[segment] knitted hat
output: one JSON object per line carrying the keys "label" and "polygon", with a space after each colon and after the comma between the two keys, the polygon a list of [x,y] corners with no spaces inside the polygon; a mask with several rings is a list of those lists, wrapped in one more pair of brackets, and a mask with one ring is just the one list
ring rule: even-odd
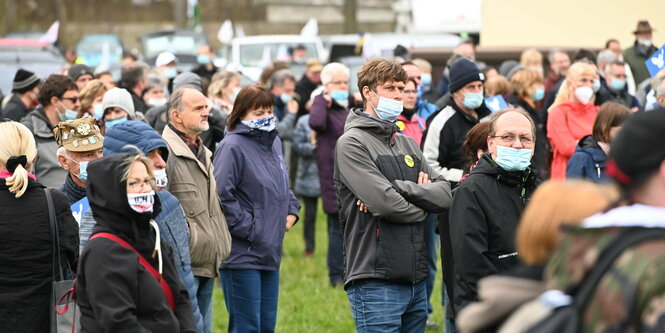
{"label": "knitted hat", "polygon": [[126,89],[120,88],[113,88],[104,94],[102,103],[103,105],[103,110],[105,111],[109,108],[113,107],[117,107],[123,110],[128,113],[130,119],[135,119],[135,110],[132,98],[130,94]]}
{"label": "knitted hat", "polygon": [[72,80],[76,81],[79,77],[83,75],[88,74],[94,77],[94,74],[93,70],[89,67],[83,64],[78,64],[71,66],[68,71],[68,75]]}
{"label": "knitted hat", "polygon": [[450,92],[453,93],[460,89],[470,82],[479,81],[484,81],[485,79],[484,74],[480,72],[477,66],[472,62],[464,58],[460,58],[452,64],[450,70],[449,75],[450,79],[449,88]]}
{"label": "knitted hat", "polygon": [[14,93],[22,94],[33,89],[38,85],[39,85],[40,81],[39,77],[37,77],[35,73],[22,69],[18,69],[13,80],[12,91]]}
{"label": "knitted hat", "polygon": [[626,190],[637,186],[659,168],[665,160],[665,148],[662,144],[665,140],[665,107],[655,110],[631,115],[622,127],[617,137],[612,144],[609,154],[609,161],[606,167],[607,174],[614,179]]}

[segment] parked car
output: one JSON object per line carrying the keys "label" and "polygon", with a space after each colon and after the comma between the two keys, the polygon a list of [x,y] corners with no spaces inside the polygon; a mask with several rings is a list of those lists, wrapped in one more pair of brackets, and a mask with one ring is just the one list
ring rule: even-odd
{"label": "parked car", "polygon": [[35,72],[39,77],[44,78],[51,74],[60,73],[66,65],[66,60],[56,47],[48,43],[34,40],[16,39],[0,39],[0,74],[0,88],[3,93],[7,94],[11,92],[12,84],[15,73],[19,68],[23,68]]}
{"label": "parked car", "polygon": [[[109,67],[111,63],[121,62],[122,60],[124,49],[123,44],[119,36],[111,34],[93,34],[89,35],[85,35],[78,43],[76,47],[76,52],[78,57],[82,58],[85,64],[93,68],[102,65]],[[109,60],[104,60],[105,52],[106,52]],[[102,61],[109,61],[105,64],[102,64]]]}
{"label": "parked car", "polygon": [[172,52],[178,59],[177,68],[182,71],[189,71],[198,66],[197,59],[198,47],[208,44],[204,34],[190,30],[160,30],[141,35],[139,39],[145,61],[151,66],[155,66],[155,60],[160,53],[166,51]]}

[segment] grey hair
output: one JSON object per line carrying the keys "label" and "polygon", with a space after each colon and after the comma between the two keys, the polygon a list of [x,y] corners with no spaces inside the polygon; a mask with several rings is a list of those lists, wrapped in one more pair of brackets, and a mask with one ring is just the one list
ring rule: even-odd
{"label": "grey hair", "polygon": [[334,75],[345,75],[348,79],[350,75],[350,71],[348,67],[341,63],[336,62],[332,62],[324,66],[321,72],[321,83],[324,85],[332,81]]}
{"label": "grey hair", "polygon": [[547,58],[549,63],[553,63],[555,59],[554,58],[555,54],[560,53],[567,54],[566,52],[559,48],[554,48],[549,50]]}
{"label": "grey hair", "polygon": [[165,81],[157,74],[153,72],[149,72],[147,76],[146,85],[146,91],[158,86],[162,85],[163,86],[165,85]]}
{"label": "grey hair", "polygon": [[597,57],[597,63],[599,68],[605,71],[606,71],[606,67],[615,61],[619,60],[617,56],[613,51],[609,50],[604,50],[600,52],[599,53]]}
{"label": "grey hair", "polygon": [[186,89],[192,89],[194,88],[183,87],[174,91],[171,95],[168,101],[167,108],[167,112],[170,117],[170,111],[173,110],[177,111],[179,113],[183,111],[184,107],[184,103],[183,99],[184,93]]}
{"label": "grey hair", "polygon": [[56,152],[56,156],[60,156],[71,157],[68,150],[63,146],[62,146],[58,148]]}
{"label": "grey hair", "polygon": [[656,86],[654,90],[655,94],[655,97],[665,97],[665,76],[659,78]]}
{"label": "grey hair", "polygon": [[295,80],[294,76],[290,73],[288,69],[281,69],[283,70],[279,70],[272,74],[270,81],[271,87],[277,86],[279,87],[283,86],[286,81],[289,80],[295,82]]}

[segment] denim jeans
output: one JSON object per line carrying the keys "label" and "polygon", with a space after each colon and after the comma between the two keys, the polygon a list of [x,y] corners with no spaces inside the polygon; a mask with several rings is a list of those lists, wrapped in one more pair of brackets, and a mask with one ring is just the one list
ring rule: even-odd
{"label": "denim jeans", "polygon": [[198,291],[196,296],[203,321],[203,325],[204,333],[212,333],[212,298],[214,286],[214,278],[195,276],[194,279],[194,288]]}
{"label": "denim jeans", "polygon": [[432,314],[433,310],[431,298],[437,271],[437,256],[439,244],[439,237],[436,233],[436,229],[438,224],[437,214],[430,214],[426,220],[425,233],[425,238],[427,255],[428,271],[429,276],[426,280],[426,284],[428,307],[428,314]]}
{"label": "denim jeans", "polygon": [[279,281],[279,272],[274,271],[231,269],[220,269],[220,278],[229,317],[228,332],[232,333],[241,332],[274,332],[277,316]]}
{"label": "denim jeans", "polygon": [[344,273],[343,250],[343,233],[339,219],[338,214],[328,214],[328,247],[327,264],[329,272],[329,277],[331,285],[334,285],[341,282],[344,282]]}
{"label": "denim jeans", "polygon": [[427,305],[425,281],[413,285],[409,284],[398,284],[385,281],[371,279],[369,280],[357,280],[346,286],[346,290],[355,322],[357,332],[362,333],[376,332],[380,333],[403,332],[407,333],[416,332],[424,332],[427,319]]}

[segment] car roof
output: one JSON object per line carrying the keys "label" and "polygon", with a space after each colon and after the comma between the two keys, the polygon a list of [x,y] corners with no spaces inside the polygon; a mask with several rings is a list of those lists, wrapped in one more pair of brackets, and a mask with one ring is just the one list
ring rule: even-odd
{"label": "car roof", "polygon": [[261,44],[275,42],[279,42],[296,43],[300,42],[305,43],[315,42],[320,40],[320,38],[313,36],[289,35],[260,35],[258,36],[252,36],[240,37],[234,38],[234,43],[245,44]]}
{"label": "car roof", "polygon": [[24,39],[4,38],[0,38],[0,46],[22,46],[43,47],[51,45],[51,44],[47,42],[30,39]]}

